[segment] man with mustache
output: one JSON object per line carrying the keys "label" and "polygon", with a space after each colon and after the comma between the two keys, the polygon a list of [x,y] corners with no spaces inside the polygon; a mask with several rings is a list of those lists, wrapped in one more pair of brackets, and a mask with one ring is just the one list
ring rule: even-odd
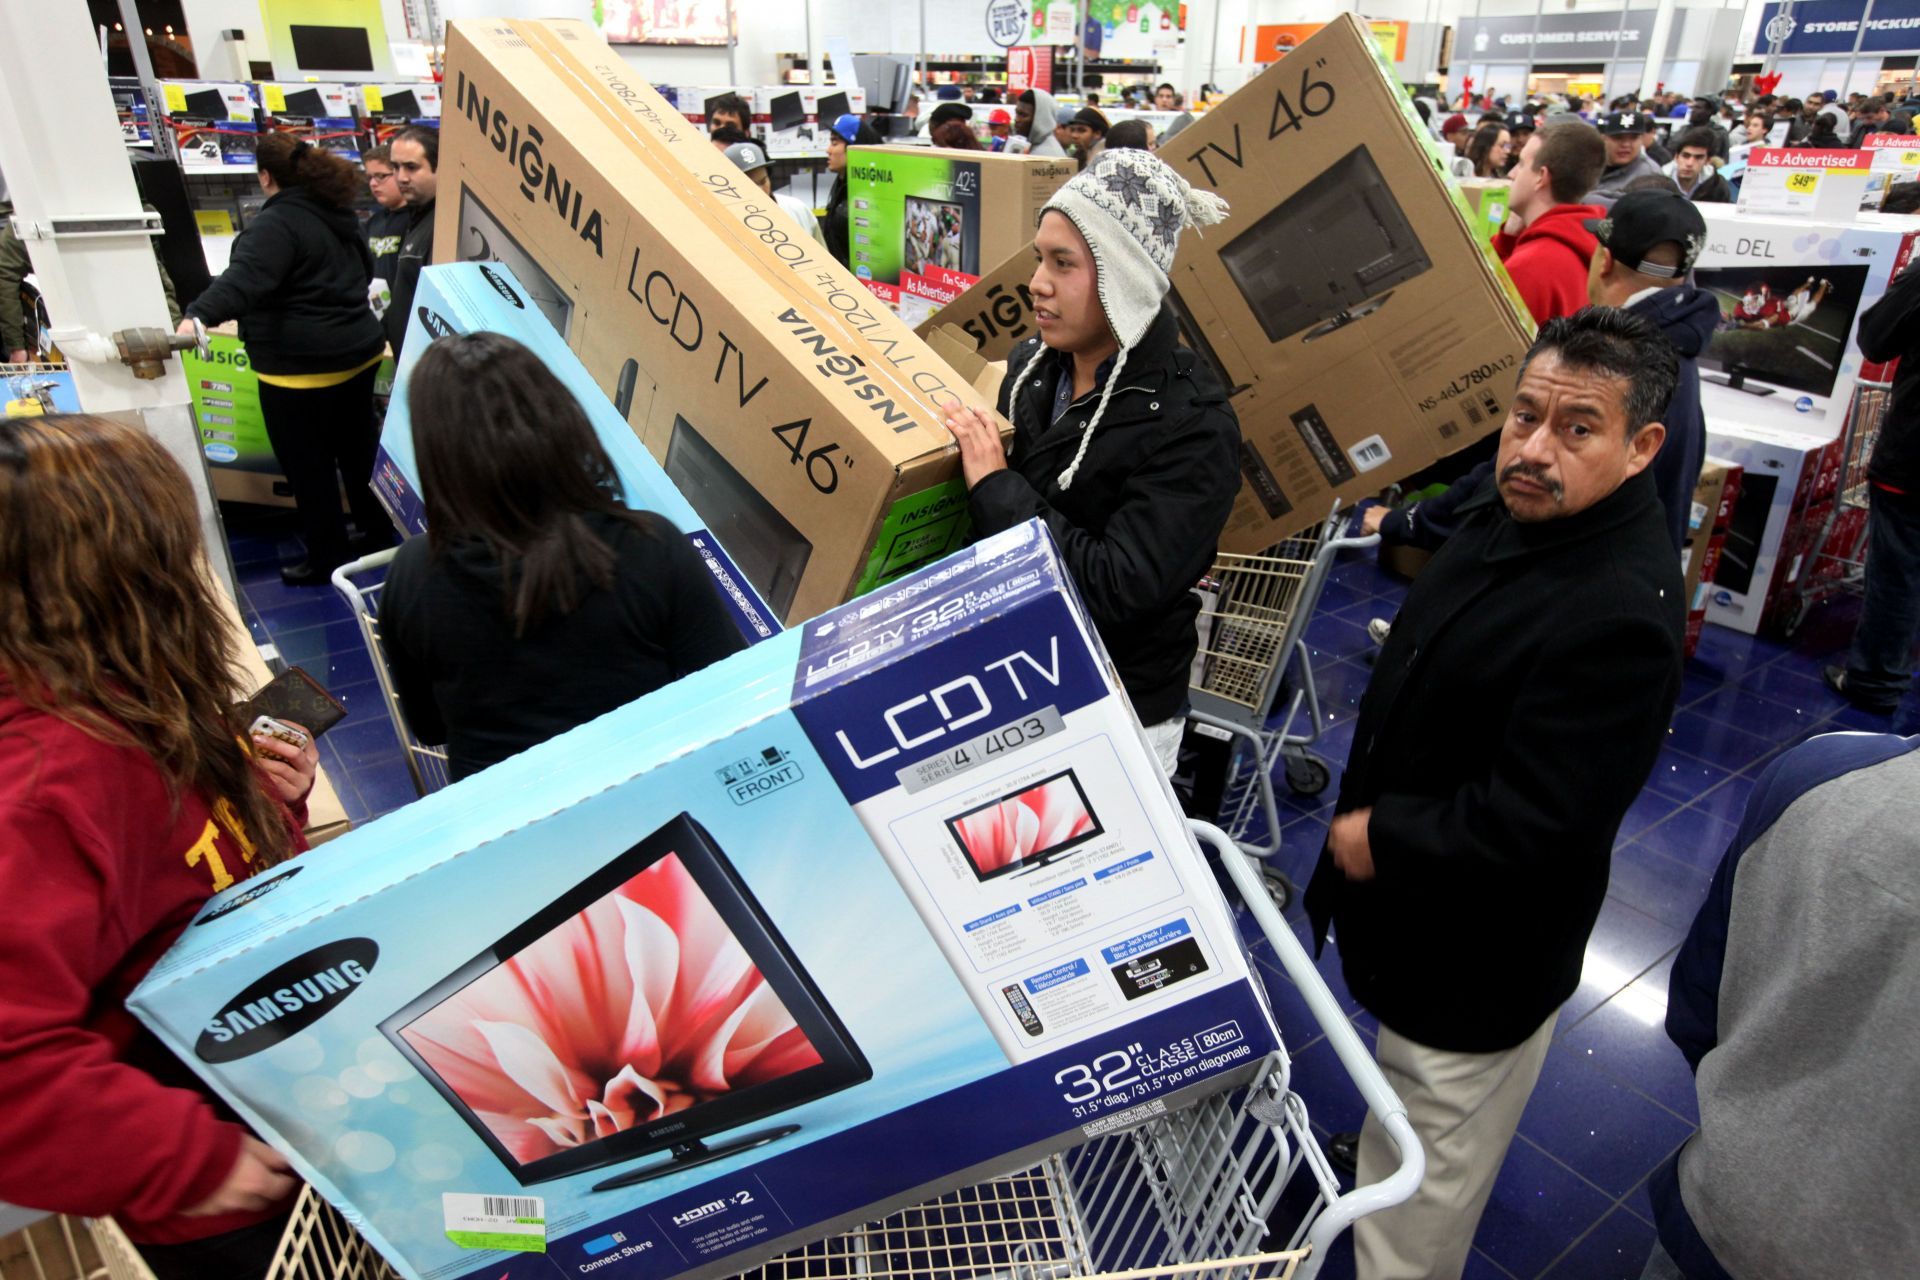
{"label": "man with mustache", "polygon": [[[1647,778],[1666,732],[1681,680],[1684,589],[1651,466],[1666,434],[1659,417],[1678,377],[1675,350],[1648,320],[1619,309],[1591,307],[1545,324],[1523,365],[1490,480],[1462,505],[1460,527],[1412,586],[1365,692],[1328,839],[1305,900],[1320,946],[1333,926],[1348,988],[1381,1022],[1377,1055],[1426,1150],[1427,1176],[1411,1201],[1360,1220],[1354,1238],[1360,1280],[1458,1277],[1503,1158],[1540,1071],[1560,1006],[1579,986],[1584,950],[1606,893],[1612,844],[1623,816]],[[1358,1142],[1358,1181],[1377,1182],[1398,1163],[1386,1134],[1370,1116]]]}

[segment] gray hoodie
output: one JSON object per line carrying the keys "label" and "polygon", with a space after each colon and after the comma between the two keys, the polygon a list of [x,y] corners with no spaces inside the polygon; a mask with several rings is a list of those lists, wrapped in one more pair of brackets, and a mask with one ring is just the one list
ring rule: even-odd
{"label": "gray hoodie", "polygon": [[1063,156],[1067,153],[1053,133],[1057,122],[1058,108],[1051,94],[1045,90],[1034,89],[1034,115],[1032,125],[1027,135],[1030,144],[1029,153],[1034,155]]}

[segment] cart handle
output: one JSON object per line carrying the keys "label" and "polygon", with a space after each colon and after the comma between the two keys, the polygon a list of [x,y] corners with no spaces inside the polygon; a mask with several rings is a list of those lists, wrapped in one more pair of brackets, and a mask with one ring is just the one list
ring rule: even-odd
{"label": "cart handle", "polygon": [[358,611],[363,591],[352,582],[354,576],[388,565],[397,555],[400,546],[395,545],[340,565],[330,574],[330,580],[335,590],[347,598]]}
{"label": "cart handle", "polygon": [[1326,985],[1301,942],[1274,905],[1250,859],[1244,856],[1231,838],[1213,824],[1190,819],[1188,825],[1197,838],[1216,848],[1247,909],[1253,914],[1332,1045],[1340,1061],[1401,1155],[1398,1169],[1378,1183],[1361,1186],[1331,1202],[1309,1228],[1308,1241],[1320,1258],[1335,1237],[1359,1218],[1409,1200],[1424,1176],[1425,1153],[1406,1115],[1405,1108]]}

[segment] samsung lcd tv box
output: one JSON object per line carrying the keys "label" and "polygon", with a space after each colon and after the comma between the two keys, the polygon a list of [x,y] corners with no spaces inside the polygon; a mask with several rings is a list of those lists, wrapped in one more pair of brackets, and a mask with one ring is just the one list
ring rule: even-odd
{"label": "samsung lcd tv box", "polygon": [[[485,21],[449,23],[435,244],[438,262],[500,256],[531,286],[538,273],[567,313],[564,338],[658,461],[668,463],[681,422],[692,427],[809,549],[780,615],[785,622],[811,616],[963,544],[966,532],[965,488],[943,409],[954,402],[982,403],[978,395],[677,112],[583,21]],[[701,510],[708,527],[718,527],[725,513]]]}
{"label": "samsung lcd tv box", "polygon": [[131,998],[133,1009],[411,1280],[731,1276],[776,1253],[1257,1078],[1278,1038],[1230,917],[1044,529],[1037,520],[989,539],[217,895]]}
{"label": "samsung lcd tv box", "polygon": [[[1183,338],[1231,395],[1242,431],[1242,488],[1221,549],[1254,553],[1325,517],[1334,499],[1349,505],[1500,429],[1533,327],[1479,221],[1375,43],[1360,22],[1344,14],[1163,145],[1157,154],[1191,183],[1224,196],[1232,209],[1224,223],[1183,232],[1169,295]],[[925,329],[951,325],[995,359],[1034,331],[1028,284],[1032,254],[1024,246],[928,321]]]}
{"label": "samsung lcd tv box", "polygon": [[684,534],[701,557],[742,635],[751,643],[781,630],[773,600],[790,601],[795,574],[782,573],[780,532],[762,533],[755,513],[727,502],[697,509],[641,443],[562,339],[571,300],[540,275],[522,278],[502,261],[433,265],[422,270],[377,454],[372,487],[404,536],[420,535],[428,527],[415,448],[408,380],[432,341],[449,335],[484,331],[506,335],[528,347],[578,400],[613,463],[625,505],[662,515]]}

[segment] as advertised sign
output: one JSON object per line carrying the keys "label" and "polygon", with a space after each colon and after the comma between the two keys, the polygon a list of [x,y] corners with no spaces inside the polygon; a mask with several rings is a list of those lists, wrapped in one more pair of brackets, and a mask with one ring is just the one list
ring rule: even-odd
{"label": "as advertised sign", "polygon": [[1474,61],[1530,60],[1536,63],[1605,61],[1612,58],[1645,59],[1654,13],[1653,9],[1605,12],[1545,13],[1506,17],[1461,18],[1456,27],[1454,58],[1470,57]]}
{"label": "as advertised sign", "polygon": [[[1780,54],[1788,55],[1817,54],[1852,54],[1857,38],[1861,53],[1920,52],[1920,0],[1873,0],[1870,16],[1867,11],[1867,0],[1797,0],[1788,19],[1781,21],[1781,3],[1767,3],[1752,51],[1760,56],[1770,53],[1774,34],[1781,34]],[[1864,17],[1866,29],[1863,35],[1860,29]]]}
{"label": "as advertised sign", "polygon": [[1870,175],[1860,206],[1864,209],[1878,209],[1892,185],[1920,180],[1920,138],[1899,134],[1872,134],[1863,139],[1863,149],[1871,156]]}
{"label": "as advertised sign", "polygon": [[1847,217],[1858,208],[1866,187],[1871,165],[1871,153],[1863,150],[1840,150],[1756,147],[1749,154],[1738,204],[1752,211],[1810,217]]}

